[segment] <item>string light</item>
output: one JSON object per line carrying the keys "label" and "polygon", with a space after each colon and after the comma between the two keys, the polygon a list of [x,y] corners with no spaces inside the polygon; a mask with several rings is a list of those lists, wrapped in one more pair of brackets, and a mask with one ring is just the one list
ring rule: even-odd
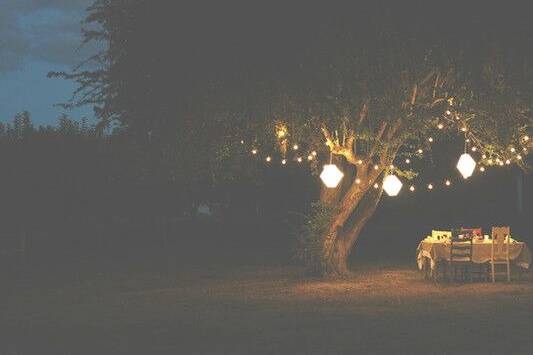
{"label": "string light", "polygon": [[383,183],[383,187],[386,193],[390,196],[397,196],[401,189],[403,185],[402,183],[397,176],[392,174],[393,175],[388,175],[384,178]]}
{"label": "string light", "polygon": [[393,164],[392,163],[389,167],[391,170],[395,168]]}
{"label": "string light", "polygon": [[313,155],[308,155],[307,159],[310,161],[313,160]]}
{"label": "string light", "polygon": [[486,159],[487,157],[484,153],[482,156],[482,159]]}
{"label": "string light", "polygon": [[457,168],[463,177],[465,179],[466,179],[471,176],[476,166],[476,163],[472,157],[467,153],[463,153],[460,157],[458,162],[457,164]]}
{"label": "string light", "polygon": [[474,146],[470,149],[474,152],[476,152],[477,151],[477,147]]}
{"label": "string light", "polygon": [[315,158],[317,156],[317,152],[316,151],[312,151],[311,153]]}
{"label": "string light", "polygon": [[445,113],[447,115],[451,115],[451,111],[450,110],[446,110]]}
{"label": "string light", "polygon": [[462,127],[461,130],[462,132],[466,132],[467,130],[467,128],[466,127]]}
{"label": "string light", "polygon": [[521,161],[522,157],[521,155],[517,155],[516,157],[519,161],[520,159]]}
{"label": "string light", "polygon": [[445,182],[446,187],[447,186],[450,186],[451,184],[450,180],[447,179]]}
{"label": "string light", "polygon": [[265,160],[267,161],[265,162],[271,162],[272,158],[269,156],[267,156]]}
{"label": "string light", "polygon": [[415,191],[415,186],[411,185],[409,189],[412,193],[413,192]]}
{"label": "string light", "polygon": [[527,142],[527,140],[528,142],[530,137],[527,135],[526,134],[523,138],[523,140]]}
{"label": "string light", "polygon": [[380,167],[376,164],[375,166],[374,164],[374,170],[378,170],[379,168]]}
{"label": "string light", "polygon": [[482,172],[486,171],[485,170],[485,167],[481,166],[479,170]]}
{"label": "string light", "polygon": [[378,189],[379,188],[379,184],[377,183],[376,183],[372,186],[376,189]]}
{"label": "string light", "polygon": [[282,159],[281,163],[283,164],[281,165],[286,165],[287,162],[286,159]]}
{"label": "string light", "polygon": [[428,140],[429,142],[433,142],[433,138],[431,137],[429,137]]}
{"label": "string light", "polygon": [[296,144],[293,145],[293,150],[298,150],[299,148],[300,147]]}
{"label": "string light", "polygon": [[417,151],[420,155],[421,153],[422,155],[423,151],[422,149],[418,149]]}
{"label": "string light", "polygon": [[429,190],[432,190],[433,189],[433,185],[432,184],[428,184],[428,186],[427,186]]}
{"label": "string light", "polygon": [[356,184],[360,184],[361,183],[361,179],[357,178],[356,177],[355,182]]}
{"label": "string light", "polygon": [[513,146],[512,148],[511,146],[510,151],[514,153],[516,150]]}
{"label": "string light", "polygon": [[445,126],[441,123],[440,122],[437,126],[438,129],[443,129],[444,127]]}
{"label": "string light", "polygon": [[470,143],[470,139],[468,138],[464,141],[466,141],[466,143]]}
{"label": "string light", "polygon": [[245,142],[246,141],[242,140],[241,139],[240,144],[244,144]]}
{"label": "string light", "polygon": [[320,174],[320,178],[326,186],[326,187],[330,188],[334,188],[338,186],[344,175],[342,171],[341,172],[335,164],[327,164],[325,165],[324,165],[322,173]]}
{"label": "string light", "polygon": [[303,161],[302,157],[298,157],[297,159],[298,163],[301,163]]}
{"label": "string light", "polygon": [[359,165],[360,165],[364,162],[362,160],[358,160],[357,163]]}
{"label": "string light", "polygon": [[505,162],[506,165],[510,165],[511,162],[508,158]]}
{"label": "string light", "polygon": [[408,164],[410,164],[410,159],[406,158],[408,159],[405,159],[405,163]]}
{"label": "string light", "polygon": [[254,156],[255,155],[258,153],[257,149],[252,149],[251,152]]}
{"label": "string light", "polygon": [[499,164],[501,166],[505,165],[504,164],[503,161],[500,161]]}
{"label": "string light", "polygon": [[489,165],[492,165],[493,164],[493,160],[491,159],[489,159],[488,162]]}

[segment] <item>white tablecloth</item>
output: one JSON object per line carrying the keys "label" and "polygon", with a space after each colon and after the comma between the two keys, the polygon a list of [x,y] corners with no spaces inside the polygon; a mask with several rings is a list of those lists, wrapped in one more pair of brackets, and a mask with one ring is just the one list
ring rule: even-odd
{"label": "white tablecloth", "polygon": [[[433,267],[440,262],[450,260],[450,242],[446,240],[437,240],[433,238],[426,238],[418,244],[417,253],[417,260],[419,269],[422,269],[424,258],[428,258],[430,260],[432,269]],[[511,263],[527,270],[531,264],[531,253],[526,243],[522,242],[513,241],[510,245],[509,255],[510,254]],[[482,241],[473,241],[472,257],[472,261],[479,264],[488,262],[491,258],[491,247],[492,243],[489,239]]]}

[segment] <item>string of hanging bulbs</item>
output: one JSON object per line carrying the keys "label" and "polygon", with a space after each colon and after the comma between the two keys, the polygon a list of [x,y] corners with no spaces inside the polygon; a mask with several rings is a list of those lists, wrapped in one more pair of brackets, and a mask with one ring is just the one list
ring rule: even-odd
{"label": "string of hanging bulbs", "polygon": [[[436,125],[437,130],[442,130],[447,127],[443,122],[455,125],[464,135],[464,152],[460,156],[456,166],[463,178],[468,179],[476,169],[481,173],[485,172],[487,166],[502,167],[509,164],[514,160],[521,161],[528,152],[528,147],[516,147],[511,145],[508,149],[510,155],[504,156],[494,152],[488,153],[486,148],[469,128],[466,121],[456,112],[452,112],[453,106],[453,97],[447,100],[450,107],[444,111],[442,118]],[[329,163],[324,165],[320,178],[327,188],[336,188],[345,174],[332,162],[332,156],[330,152]],[[378,189],[382,187],[389,196],[397,196],[404,184],[394,173],[394,166],[391,165],[383,180],[382,184],[374,183],[373,188]],[[301,165],[305,161],[311,162],[318,159],[318,153],[313,150],[304,154],[297,155],[290,161],[284,157],[278,160],[269,155],[263,157],[266,164],[271,165],[278,162],[284,167],[291,161]],[[428,191],[432,191],[438,187],[449,188],[452,184],[451,179],[447,178],[438,183],[432,182],[422,184],[422,188]],[[408,189],[411,193],[417,191],[421,185],[411,184]],[[520,138],[521,143],[527,144],[530,138],[527,134]],[[417,148],[415,156],[421,157],[425,151],[421,148]],[[480,154],[480,158],[477,163],[469,152]],[[260,155],[258,149],[254,147],[250,151],[253,156]],[[297,153],[300,149],[298,143],[294,143],[291,148]],[[427,143],[432,143],[436,140],[431,136],[427,138]],[[358,178],[354,181],[357,185],[365,183]],[[403,161],[408,165],[411,163],[411,159],[407,158]],[[375,164],[373,168],[378,171],[380,166]],[[363,160],[358,160],[357,165],[362,164]],[[240,143],[244,145],[245,141],[241,139]],[[285,129],[283,135],[287,135]],[[278,138],[281,138],[278,130]]]}

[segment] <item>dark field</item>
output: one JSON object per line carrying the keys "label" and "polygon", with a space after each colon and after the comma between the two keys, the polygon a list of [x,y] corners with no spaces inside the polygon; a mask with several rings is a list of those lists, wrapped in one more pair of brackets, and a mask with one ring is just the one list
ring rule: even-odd
{"label": "dark field", "polygon": [[21,281],[3,284],[0,354],[268,354],[424,353],[449,354],[455,353],[529,354],[533,352],[533,281],[529,272],[523,281],[510,284],[436,284],[424,281],[411,264],[378,265],[366,262],[354,265],[355,276],[348,280],[329,282],[302,279],[301,270],[295,267],[267,266],[209,266],[181,269],[169,274],[153,272],[118,272],[93,275],[61,282],[46,280]]}

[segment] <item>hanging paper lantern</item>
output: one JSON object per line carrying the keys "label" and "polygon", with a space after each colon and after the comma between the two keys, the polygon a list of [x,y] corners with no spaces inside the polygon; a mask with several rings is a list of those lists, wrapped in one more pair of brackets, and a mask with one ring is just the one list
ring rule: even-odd
{"label": "hanging paper lantern", "polygon": [[457,164],[457,168],[463,177],[465,179],[466,179],[472,175],[474,170],[475,170],[476,164],[475,160],[467,153],[465,153],[461,155]]}
{"label": "hanging paper lantern", "polygon": [[320,177],[324,184],[329,188],[336,188],[342,179],[344,175],[342,171],[341,172],[335,164],[327,164],[325,165],[324,165],[322,173],[321,172]]}
{"label": "hanging paper lantern", "polygon": [[384,180],[383,183],[383,188],[388,195],[391,196],[397,196],[401,189],[403,185],[402,183],[396,175],[387,175]]}

